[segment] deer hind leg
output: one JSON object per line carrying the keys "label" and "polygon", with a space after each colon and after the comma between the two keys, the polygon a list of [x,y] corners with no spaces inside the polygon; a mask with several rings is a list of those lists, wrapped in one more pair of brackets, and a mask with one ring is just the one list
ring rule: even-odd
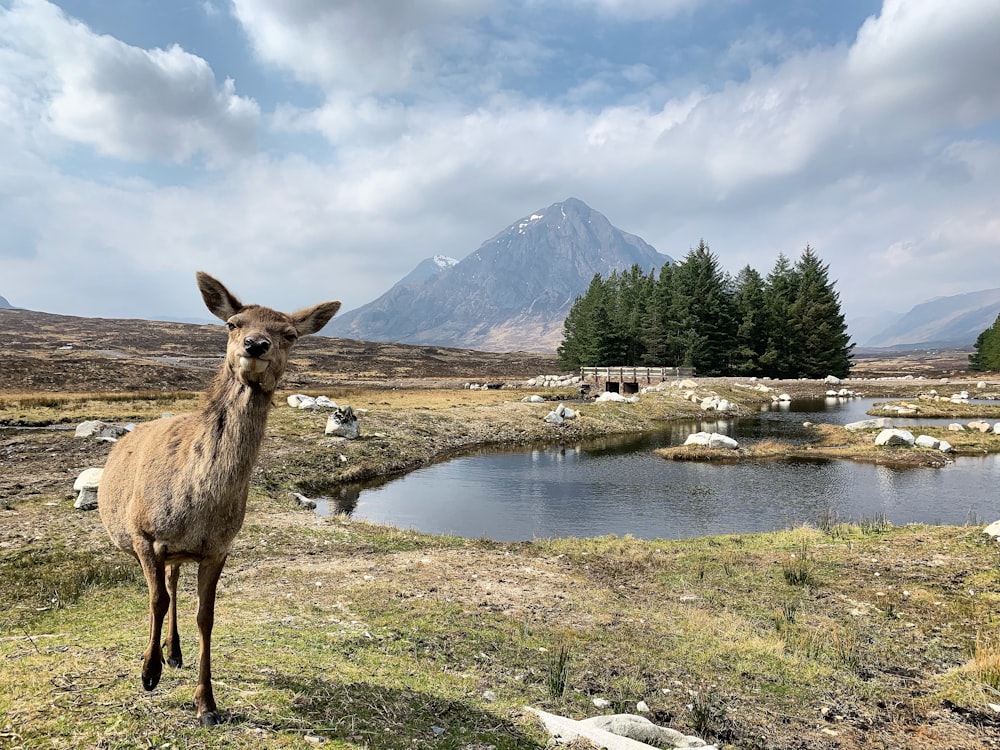
{"label": "deer hind leg", "polygon": [[198,684],[194,699],[200,723],[206,726],[212,726],[218,723],[219,716],[214,697],[211,679],[211,636],[214,623],[214,610],[217,586],[226,558],[206,558],[200,562],[198,572],[198,602],[197,621],[200,637],[199,665]]}
{"label": "deer hind leg", "polygon": [[166,655],[167,664],[174,668],[180,668],[183,664],[183,660],[177,621],[177,591],[180,569],[180,563],[167,566],[167,587],[169,598],[169,607],[167,615],[167,633],[163,645]]}
{"label": "deer hind leg", "polygon": [[142,679],[143,686],[148,692],[155,688],[161,678],[163,658],[160,642],[163,619],[169,609],[169,599],[165,579],[165,564],[163,550],[158,551],[153,541],[144,539],[142,544],[136,545],[136,552],[143,569],[149,593],[150,608],[149,641],[143,656]]}

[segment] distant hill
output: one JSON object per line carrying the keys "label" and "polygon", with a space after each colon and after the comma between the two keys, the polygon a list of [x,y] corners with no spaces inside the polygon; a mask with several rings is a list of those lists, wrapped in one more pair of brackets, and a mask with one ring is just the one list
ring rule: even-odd
{"label": "distant hill", "polygon": [[15,309],[10,304],[6,298],[0,296],[0,309]]}
{"label": "distant hill", "polygon": [[673,261],[638,237],[614,227],[605,216],[577,199],[571,198],[519,219],[458,262],[440,256],[425,260],[376,300],[335,317],[324,332],[328,335],[374,341],[446,346],[494,351],[554,352],[562,338],[563,322],[576,297],[584,293],[595,274],[607,275],[613,270],[622,271],[636,264],[648,271]]}
{"label": "distant hill", "polygon": [[908,313],[898,317],[889,325],[862,343],[864,347],[920,348],[930,346],[938,347],[971,345],[975,342],[979,334],[995,322],[1000,311],[1000,289],[989,289],[975,292],[935,298],[912,308]]}

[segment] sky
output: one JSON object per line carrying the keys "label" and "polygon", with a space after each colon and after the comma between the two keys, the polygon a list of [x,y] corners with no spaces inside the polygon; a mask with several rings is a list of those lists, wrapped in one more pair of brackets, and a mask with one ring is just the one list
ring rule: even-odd
{"label": "sky", "polygon": [[748,265],[766,275],[781,253],[794,260],[809,243],[828,266],[847,319],[909,309],[934,297],[1000,287],[1000,0],[837,0],[282,0],[0,0],[0,293],[16,306],[83,317],[208,318],[193,280],[196,270],[207,270],[243,299],[290,311],[332,298],[351,310],[376,298],[428,256],[463,258],[511,223],[557,201],[579,197],[617,226],[679,260],[703,239],[731,274]]}

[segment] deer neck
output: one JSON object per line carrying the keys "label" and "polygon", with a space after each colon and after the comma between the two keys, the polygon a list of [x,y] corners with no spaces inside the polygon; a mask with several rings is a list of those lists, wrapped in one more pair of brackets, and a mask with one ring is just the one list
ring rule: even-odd
{"label": "deer neck", "polygon": [[273,392],[242,383],[227,367],[223,367],[206,393],[200,414],[202,430],[210,445],[214,460],[211,471],[216,481],[229,486],[236,484],[248,485],[251,470],[256,462],[265,432],[268,414],[272,403]]}

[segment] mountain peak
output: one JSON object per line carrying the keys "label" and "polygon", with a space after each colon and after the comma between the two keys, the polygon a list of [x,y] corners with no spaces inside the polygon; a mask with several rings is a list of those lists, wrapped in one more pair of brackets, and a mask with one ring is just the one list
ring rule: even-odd
{"label": "mountain peak", "polygon": [[327,328],[328,334],[369,340],[505,351],[554,351],[561,340],[563,322],[576,297],[584,293],[595,274],[608,275],[614,270],[621,271],[637,264],[648,272],[672,261],[639,238],[614,227],[607,218],[578,199],[570,198],[524,215],[453,266],[430,265],[435,259],[427,259],[377,300],[336,317]]}

